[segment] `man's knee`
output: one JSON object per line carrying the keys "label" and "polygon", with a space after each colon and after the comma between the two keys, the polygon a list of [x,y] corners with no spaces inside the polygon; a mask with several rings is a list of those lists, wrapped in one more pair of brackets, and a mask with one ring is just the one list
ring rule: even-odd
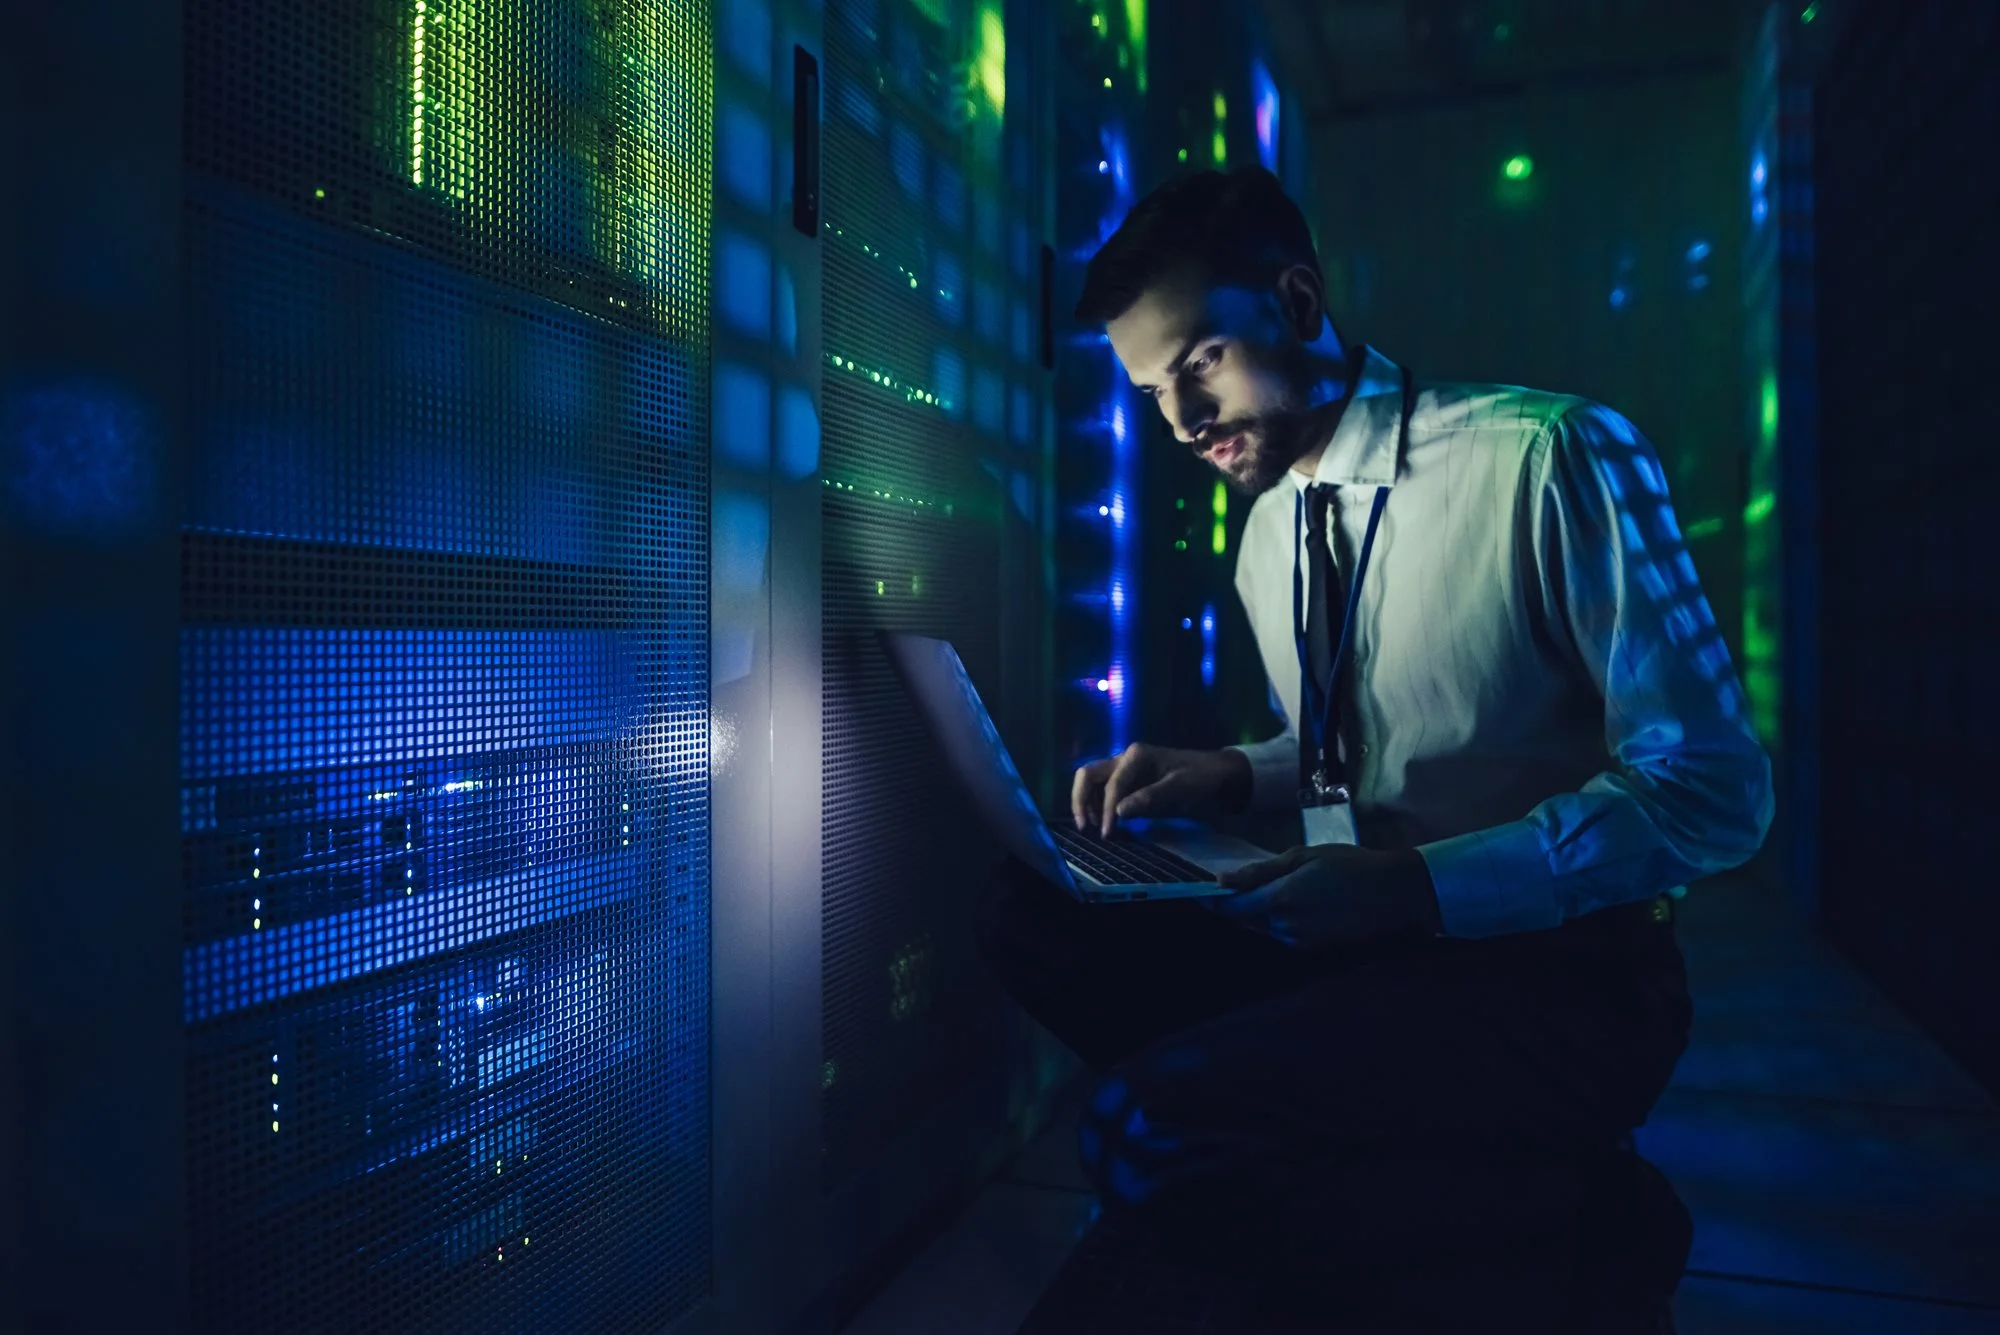
{"label": "man's knee", "polygon": [[1172,1046],[1149,1050],[1116,1066],[1099,1081],[1079,1120],[1078,1151],[1082,1166],[1105,1200],[1137,1205],[1155,1196],[1164,1188],[1196,1177],[1212,1160],[1228,1128],[1196,1125],[1187,1114],[1189,1102],[1180,1086],[1189,1078],[1199,1078],[1197,1065]]}

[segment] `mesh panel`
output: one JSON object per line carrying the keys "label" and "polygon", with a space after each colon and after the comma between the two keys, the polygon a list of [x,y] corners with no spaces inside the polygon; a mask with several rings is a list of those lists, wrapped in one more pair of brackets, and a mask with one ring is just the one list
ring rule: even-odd
{"label": "mesh panel", "polygon": [[863,1171],[872,1155],[960,1087],[968,1073],[997,1066],[998,999],[974,957],[969,912],[992,851],[972,822],[871,633],[881,627],[945,636],[955,643],[1006,733],[1013,705],[1004,687],[1040,676],[1031,635],[1002,639],[1003,615],[1022,595],[1016,537],[1033,510],[1023,493],[1040,432],[1042,387],[1030,330],[1026,253],[1028,192],[1004,190],[999,166],[1007,57],[1000,5],[852,1],[829,7],[826,32],[824,473],[824,864],[825,1164],[829,1185]]}
{"label": "mesh panel", "polygon": [[1983,162],[1999,129],[2000,10],[1928,1],[1856,7],[1837,54],[1814,91],[1811,246],[1817,307],[1817,456],[1806,461],[1825,531],[1809,526],[1824,589],[1803,589],[1827,653],[1804,665],[1802,697],[1818,707],[1819,798],[1825,813],[1801,834],[1818,840],[1825,914],[1839,942],[1934,1036],[1985,1080],[2000,1079],[2000,1000],[1989,949],[2000,920],[1989,877],[1967,871],[1989,864],[2000,733],[1991,697],[2000,587],[1992,554],[1990,500],[1997,471],[1985,394],[1987,342],[1950,335],[1988,322],[2000,268],[1990,241],[2000,210],[2000,179]]}
{"label": "mesh panel", "polygon": [[195,1320],[200,1330],[514,1331],[658,1329],[708,1287],[706,368],[699,332],[707,299],[708,56],[700,3],[247,5],[197,0],[188,11],[191,458],[182,553],[182,749],[189,1186]]}

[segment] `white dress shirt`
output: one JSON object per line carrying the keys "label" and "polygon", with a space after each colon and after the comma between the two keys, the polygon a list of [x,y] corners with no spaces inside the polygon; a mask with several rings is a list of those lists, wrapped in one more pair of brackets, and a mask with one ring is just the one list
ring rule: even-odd
{"label": "white dress shirt", "polygon": [[[1292,478],[1337,487],[1329,538],[1344,581],[1352,570],[1376,487],[1391,488],[1358,603],[1341,725],[1345,766],[1363,846],[1420,851],[1432,875],[1446,935],[1471,938],[1544,928],[1622,902],[1650,898],[1744,862],[1760,847],[1772,815],[1770,766],[1668,500],[1664,473],[1650,444],[1620,415],[1584,399],[1510,387],[1451,384],[1420,387],[1400,460],[1401,370],[1369,348],[1361,379],[1313,478]],[[1287,729],[1279,737],[1239,748],[1253,764],[1255,807],[1297,805],[1300,678],[1293,626],[1296,487],[1279,485],[1254,502],[1240,545],[1235,578]]]}

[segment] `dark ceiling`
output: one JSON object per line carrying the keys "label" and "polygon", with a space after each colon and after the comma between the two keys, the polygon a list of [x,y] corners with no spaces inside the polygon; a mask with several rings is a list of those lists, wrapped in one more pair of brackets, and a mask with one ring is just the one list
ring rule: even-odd
{"label": "dark ceiling", "polygon": [[1511,95],[1539,86],[1615,81],[1727,65],[1742,50],[1762,0],[1258,0],[1288,85],[1296,90],[1309,119],[1320,121]]}

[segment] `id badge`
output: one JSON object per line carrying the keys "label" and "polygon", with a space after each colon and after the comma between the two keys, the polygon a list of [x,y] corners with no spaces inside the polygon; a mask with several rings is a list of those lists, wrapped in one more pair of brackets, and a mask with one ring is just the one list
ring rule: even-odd
{"label": "id badge", "polygon": [[1353,845],[1358,842],[1352,803],[1346,800],[1340,800],[1302,807],[1305,843],[1312,846],[1339,844]]}
{"label": "id badge", "polygon": [[1314,773],[1309,785],[1300,792],[1305,841],[1308,846],[1358,843],[1351,791],[1345,784],[1331,782],[1324,769]]}

